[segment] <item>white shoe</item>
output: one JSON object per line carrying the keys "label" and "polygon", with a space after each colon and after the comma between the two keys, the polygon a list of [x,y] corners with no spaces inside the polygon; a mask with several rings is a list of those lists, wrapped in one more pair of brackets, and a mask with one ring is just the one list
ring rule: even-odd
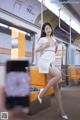
{"label": "white shoe", "polygon": [[41,105],[42,101],[42,98],[40,98],[40,95],[44,88],[40,89],[40,91],[38,95],[38,100],[40,103]]}
{"label": "white shoe", "polygon": [[61,116],[64,120],[68,120],[68,116],[66,114]]}

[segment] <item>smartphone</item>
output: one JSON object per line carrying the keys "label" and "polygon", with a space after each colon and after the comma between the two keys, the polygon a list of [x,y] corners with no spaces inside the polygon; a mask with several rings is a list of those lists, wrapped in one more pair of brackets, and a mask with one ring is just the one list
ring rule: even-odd
{"label": "smartphone", "polygon": [[17,107],[18,109],[18,107],[23,108],[29,107],[30,99],[30,80],[29,65],[29,61],[23,60],[10,60],[6,62],[5,82],[5,97],[6,95],[5,101],[5,105],[7,109],[12,109]]}

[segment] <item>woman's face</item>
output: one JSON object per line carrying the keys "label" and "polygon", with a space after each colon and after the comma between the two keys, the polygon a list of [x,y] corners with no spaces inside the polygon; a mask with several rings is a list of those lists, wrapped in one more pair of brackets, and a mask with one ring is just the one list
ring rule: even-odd
{"label": "woman's face", "polygon": [[52,30],[50,26],[48,25],[47,24],[44,30],[46,34],[46,36],[51,36]]}

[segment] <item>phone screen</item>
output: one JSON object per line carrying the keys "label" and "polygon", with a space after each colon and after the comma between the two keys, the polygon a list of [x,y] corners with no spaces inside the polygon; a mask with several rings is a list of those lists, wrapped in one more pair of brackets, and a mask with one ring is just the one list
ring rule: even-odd
{"label": "phone screen", "polygon": [[25,60],[10,60],[12,61],[7,61],[6,65],[6,69],[5,82],[5,88],[6,100],[5,104],[6,102],[6,107],[7,109],[11,109],[15,107],[24,107],[22,108],[27,107],[29,107],[29,102],[30,86],[30,81],[29,66],[29,62]]}

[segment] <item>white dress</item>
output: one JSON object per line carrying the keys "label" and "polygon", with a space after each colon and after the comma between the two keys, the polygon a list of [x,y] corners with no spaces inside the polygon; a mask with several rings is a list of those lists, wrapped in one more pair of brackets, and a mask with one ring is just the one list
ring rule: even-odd
{"label": "white dress", "polygon": [[[51,64],[55,65],[55,46],[56,40],[52,37],[54,45],[45,49],[43,52],[40,52],[40,57],[39,57],[37,66],[39,70],[40,73],[49,73],[49,69],[50,65]],[[34,49],[37,49],[42,45],[47,42],[48,42],[48,38],[47,37],[44,37],[40,38],[38,42],[36,44],[36,48]]]}

